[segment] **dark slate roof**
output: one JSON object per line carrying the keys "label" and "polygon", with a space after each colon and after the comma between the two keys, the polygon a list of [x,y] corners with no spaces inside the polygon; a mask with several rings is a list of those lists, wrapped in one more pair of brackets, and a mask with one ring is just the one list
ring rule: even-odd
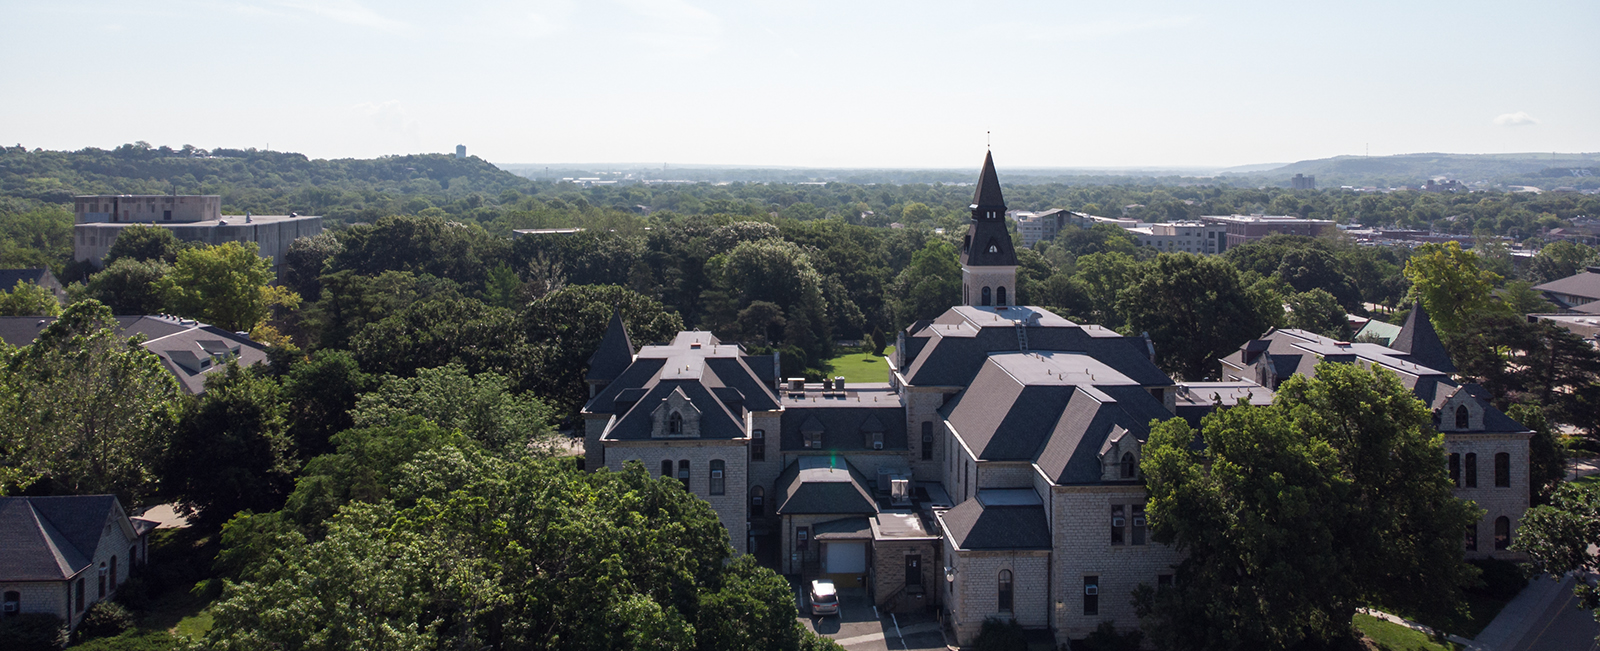
{"label": "dark slate roof", "polygon": [[986,156],[974,194],[971,207],[975,211],[979,209],[993,209],[1003,216],[1006,210],[1006,206],[992,156],[992,152],[986,152]]}
{"label": "dark slate roof", "polygon": [[1534,289],[1546,292],[1570,295],[1600,300],[1600,273],[1591,272],[1586,270],[1571,276],[1559,279],[1535,286]]}
{"label": "dark slate roof", "polygon": [[64,580],[89,567],[109,518],[125,516],[113,495],[30,497],[0,497],[0,551],[0,581],[41,581]]}
{"label": "dark slate roof", "polygon": [[1005,550],[1050,549],[1052,545],[1044,508],[1038,505],[985,506],[981,499],[970,499],[957,506],[941,513],[938,517],[952,543],[961,550]]}
{"label": "dark slate roof", "polygon": [[775,494],[778,498],[776,512],[783,515],[800,514],[877,514],[878,508],[868,489],[866,479],[842,457],[828,456],[803,456],[785,468],[775,481]]}
{"label": "dark slate roof", "polygon": [[586,380],[610,382],[615,379],[632,363],[634,349],[619,310],[615,310],[598,348],[589,359]]}
{"label": "dark slate roof", "polygon": [[763,411],[779,409],[778,399],[745,361],[760,358],[745,356],[739,346],[722,344],[707,332],[686,331],[678,334],[672,344],[643,347],[628,365],[583,408],[585,413],[614,415],[603,438],[609,440],[638,440],[651,438],[653,424],[652,413],[674,390],[680,390],[701,413],[700,438],[745,438],[743,415],[748,410]]}
{"label": "dark slate roof", "polygon": [[821,428],[823,451],[858,451],[870,449],[866,436],[872,426],[884,433],[884,450],[908,450],[905,410],[898,402],[880,407],[860,406],[859,402],[852,406],[843,400],[820,400],[816,406],[786,407],[780,421],[780,450],[796,451],[805,449],[803,432],[809,428]]}
{"label": "dark slate roof", "polygon": [[964,239],[960,260],[962,265],[971,267],[990,266],[1017,266],[1017,261],[1012,240],[1003,220],[981,220],[975,219],[970,222],[968,231]]}
{"label": "dark slate roof", "polygon": [[54,277],[47,268],[36,268],[34,269],[0,269],[0,291],[11,292],[19,282],[28,282],[54,291],[61,284],[55,281]]}
{"label": "dark slate roof", "polygon": [[1440,413],[1440,410],[1449,399],[1457,393],[1463,392],[1471,396],[1484,412],[1483,428],[1472,432],[1477,433],[1513,434],[1531,432],[1529,428],[1511,418],[1491,404],[1492,394],[1478,383],[1469,383],[1460,386],[1441,385],[1429,404],[1435,415],[1436,424],[1440,419],[1452,417],[1451,414]]}
{"label": "dark slate roof", "polygon": [[1029,349],[1035,351],[1070,351],[1084,353],[1144,386],[1172,386],[1174,382],[1150,361],[1142,339],[1125,337],[1100,326],[1075,324],[1042,308],[1032,306],[1007,308],[959,306],[947,311],[932,323],[905,339],[924,339],[916,354],[901,371],[908,384],[928,386],[966,386],[970,384],[991,352],[1017,352],[1021,348],[1016,332],[1019,321],[1026,330]]}
{"label": "dark slate roof", "polygon": [[1102,448],[1116,430],[1123,430],[1141,441],[1147,440],[1149,423],[1153,420],[1164,420],[1174,416],[1141,386],[1111,386],[1105,387],[1079,386],[1063,410],[1043,448],[1038,453],[1036,463],[1044,474],[1057,484],[1086,484],[1101,483],[1103,467],[1099,456]]}
{"label": "dark slate roof", "polygon": [[1422,305],[1419,301],[1414,306],[1401,330],[1391,342],[1389,348],[1408,354],[1410,360],[1427,367],[1446,373],[1454,373],[1456,369]]}

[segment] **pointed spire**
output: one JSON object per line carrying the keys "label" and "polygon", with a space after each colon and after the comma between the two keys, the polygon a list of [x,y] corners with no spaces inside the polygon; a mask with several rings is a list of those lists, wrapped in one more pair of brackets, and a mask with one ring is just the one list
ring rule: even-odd
{"label": "pointed spire", "polygon": [[972,219],[1003,220],[1006,212],[1006,207],[991,152],[986,154],[985,160],[970,208],[972,212]]}
{"label": "pointed spire", "polygon": [[609,383],[614,380],[632,363],[634,350],[630,337],[620,315],[620,310],[614,309],[612,317],[598,348],[588,361],[589,366],[586,379],[591,382]]}
{"label": "pointed spire", "polygon": [[1421,303],[1416,302],[1401,330],[1389,347],[1408,354],[1412,361],[1423,366],[1446,373],[1454,373],[1456,368]]}

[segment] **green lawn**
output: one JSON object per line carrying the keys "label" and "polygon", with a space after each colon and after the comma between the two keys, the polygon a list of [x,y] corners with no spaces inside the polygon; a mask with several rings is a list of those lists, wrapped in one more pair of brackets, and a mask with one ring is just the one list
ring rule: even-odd
{"label": "green lawn", "polygon": [[1572,483],[1582,486],[1594,485],[1595,484],[1600,484],[1600,475],[1589,475],[1591,476],[1582,477],[1575,479]]}
{"label": "green lawn", "polygon": [[[884,357],[878,357],[868,351],[848,353],[826,360],[831,376],[843,376],[847,383],[860,383],[864,382],[883,383],[888,381],[888,367]],[[892,346],[885,349],[885,355],[892,355],[894,350]]]}
{"label": "green lawn", "polygon": [[1451,643],[1439,644],[1432,641],[1427,635],[1409,628],[1370,616],[1362,614],[1356,614],[1353,622],[1356,628],[1377,644],[1378,648],[1390,651],[1456,651],[1459,647]]}

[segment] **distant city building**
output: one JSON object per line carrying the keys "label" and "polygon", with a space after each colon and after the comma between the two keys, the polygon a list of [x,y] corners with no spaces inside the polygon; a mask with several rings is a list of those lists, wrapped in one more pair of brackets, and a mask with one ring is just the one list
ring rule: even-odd
{"label": "distant city building", "polygon": [[1457,180],[1451,179],[1444,180],[1441,182],[1430,178],[1420,189],[1427,192],[1448,193],[1463,193],[1469,191],[1466,185]]}
{"label": "distant city building", "polygon": [[1278,234],[1317,236],[1334,228],[1334,222],[1330,220],[1320,220],[1304,219],[1288,216],[1248,215],[1230,215],[1226,216],[1202,216],[1201,220],[1208,223],[1226,226],[1226,241],[1217,252],[1219,253],[1248,242],[1259,240],[1269,235]]}
{"label": "distant city building", "polygon": [[464,159],[467,157],[465,145],[457,145],[455,149],[455,157],[458,159]]}
{"label": "distant city building", "polygon": [[322,217],[291,215],[222,215],[220,195],[81,195],[74,198],[74,259],[102,265],[106,253],[123,230],[130,225],[160,226],[169,229],[180,240],[216,245],[231,241],[258,243],[261,257],[270,257],[277,267],[294,239],[322,233]]}
{"label": "distant city building", "polygon": [[1144,223],[1136,227],[1127,229],[1138,241],[1140,246],[1153,248],[1160,252],[1184,252],[1207,255],[1219,254],[1225,250],[1228,226],[1221,224],[1199,222]]}
{"label": "distant city building", "polygon": [[1291,188],[1297,190],[1306,190],[1315,189],[1315,176],[1307,176],[1300,174],[1296,174],[1291,180]]}

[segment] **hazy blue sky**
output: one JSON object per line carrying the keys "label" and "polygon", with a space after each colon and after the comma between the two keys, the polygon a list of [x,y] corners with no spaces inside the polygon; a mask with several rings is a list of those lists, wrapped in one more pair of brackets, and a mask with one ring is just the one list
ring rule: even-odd
{"label": "hazy blue sky", "polygon": [[643,0],[412,3],[365,0],[211,1],[0,0],[0,142],[59,150],[146,140],[154,144],[270,148],[328,158],[447,151],[459,143],[491,162],[647,162],[817,166],[967,167],[980,162],[987,130],[1000,166],[1238,165],[1362,153],[1552,151],[1600,151],[1600,1],[1536,2],[850,2]]}

